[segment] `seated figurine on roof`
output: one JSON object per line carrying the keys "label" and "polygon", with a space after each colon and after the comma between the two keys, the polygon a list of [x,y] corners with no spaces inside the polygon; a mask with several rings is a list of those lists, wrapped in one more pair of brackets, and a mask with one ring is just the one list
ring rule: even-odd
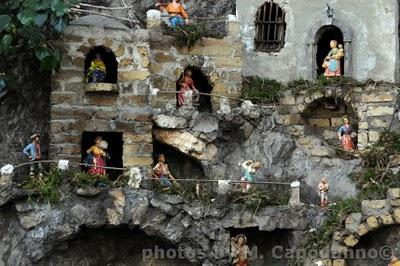
{"label": "seated figurine on roof", "polygon": [[172,27],[181,26],[186,25],[184,24],[188,22],[188,16],[180,0],[174,0],[166,6],[166,10],[171,17],[170,18],[170,22]]}
{"label": "seated figurine on roof", "polygon": [[87,71],[86,76],[86,82],[89,83],[99,83],[104,82],[104,81],[106,77],[106,67],[99,53],[96,53],[95,57],[91,62],[90,66]]}

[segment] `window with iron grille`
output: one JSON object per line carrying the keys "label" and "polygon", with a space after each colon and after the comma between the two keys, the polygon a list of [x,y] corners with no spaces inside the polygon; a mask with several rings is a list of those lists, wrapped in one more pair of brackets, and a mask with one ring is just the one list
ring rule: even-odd
{"label": "window with iron grille", "polygon": [[270,52],[278,51],[284,46],[285,30],[285,13],[277,4],[272,1],[268,2],[265,2],[264,5],[259,8],[256,15],[256,19],[255,23],[256,29],[255,43],[255,47],[257,51]]}

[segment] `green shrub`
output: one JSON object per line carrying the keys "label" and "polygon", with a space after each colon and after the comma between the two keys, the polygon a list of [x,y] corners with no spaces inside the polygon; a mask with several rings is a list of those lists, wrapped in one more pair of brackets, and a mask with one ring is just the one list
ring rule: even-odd
{"label": "green shrub", "polygon": [[196,42],[204,37],[209,37],[209,31],[207,25],[203,23],[198,23],[200,24],[189,24],[182,26],[172,27],[168,27],[164,26],[164,34],[174,36],[176,39],[176,45],[179,47],[183,47],[185,46],[189,48],[193,47],[196,43]]}
{"label": "green shrub", "polygon": [[46,201],[49,203],[56,203],[60,201],[61,195],[62,175],[61,171],[57,168],[51,168],[48,172],[44,173],[43,177],[29,176],[23,184],[23,188],[32,191],[34,195],[37,195],[38,199],[42,201]]}
{"label": "green shrub", "polygon": [[107,185],[111,185],[111,183],[107,175],[92,175],[88,173],[81,171],[74,174],[71,180],[71,182],[74,186],[79,187],[85,188],[93,186],[98,182],[101,182]]}

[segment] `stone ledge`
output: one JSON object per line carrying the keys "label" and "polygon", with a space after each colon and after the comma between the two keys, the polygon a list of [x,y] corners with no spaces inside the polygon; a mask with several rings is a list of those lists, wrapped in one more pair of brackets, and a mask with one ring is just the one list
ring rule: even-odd
{"label": "stone ledge", "polygon": [[87,83],[89,84],[85,84],[84,89],[85,87],[85,92],[110,92],[117,93],[119,92],[119,88],[118,84],[106,83]]}

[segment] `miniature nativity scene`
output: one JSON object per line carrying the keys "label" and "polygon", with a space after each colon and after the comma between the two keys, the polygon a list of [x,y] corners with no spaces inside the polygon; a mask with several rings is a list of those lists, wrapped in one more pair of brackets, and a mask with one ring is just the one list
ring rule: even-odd
{"label": "miniature nativity scene", "polygon": [[[222,19],[223,37],[203,36],[192,45],[180,46],[175,37],[163,33],[162,27],[186,33],[203,19],[195,16],[193,2],[175,0],[155,2],[143,15],[144,26],[132,26],[133,19],[117,21],[115,17],[94,13],[71,20],[57,45],[64,53],[58,70],[51,73],[50,80],[48,129],[33,128],[17,148],[22,162],[15,166],[10,162],[1,168],[0,217],[9,232],[19,232],[21,245],[6,250],[18,249],[19,257],[0,248],[0,263],[5,257],[22,265],[70,265],[86,259],[85,265],[178,265],[306,265],[358,265],[359,261],[333,256],[334,252],[370,245],[369,233],[400,222],[397,208],[400,194],[385,178],[397,177],[399,163],[393,148],[386,147],[391,154],[376,163],[368,162],[368,173],[380,173],[367,180],[362,175],[368,152],[382,143],[382,136],[396,128],[399,90],[395,84],[399,68],[390,51],[398,46],[398,40],[381,28],[391,26],[398,33],[397,24],[388,19],[377,22],[376,29],[362,16],[356,14],[361,9],[375,15],[374,7],[344,1],[326,6],[313,0],[305,17],[304,3],[277,1],[236,1],[235,10]],[[333,252],[326,257],[300,258],[295,249],[308,248],[307,244],[320,248],[330,247]],[[332,222],[331,212],[346,204],[348,199],[357,199],[357,208]],[[384,199],[359,198],[362,192],[378,184],[385,186]],[[317,234],[326,230],[326,222],[338,223],[328,240],[321,244]],[[365,25],[371,40],[365,41],[360,25]],[[350,20],[343,10],[345,5],[358,20]],[[388,40],[385,49],[379,49],[375,40]],[[247,92],[244,83],[248,80],[259,80],[250,84]],[[394,1],[389,1],[386,8],[394,7]],[[386,263],[389,259],[381,258],[378,263]],[[113,12],[121,7],[109,6]],[[36,199],[27,204],[25,198]]]}

